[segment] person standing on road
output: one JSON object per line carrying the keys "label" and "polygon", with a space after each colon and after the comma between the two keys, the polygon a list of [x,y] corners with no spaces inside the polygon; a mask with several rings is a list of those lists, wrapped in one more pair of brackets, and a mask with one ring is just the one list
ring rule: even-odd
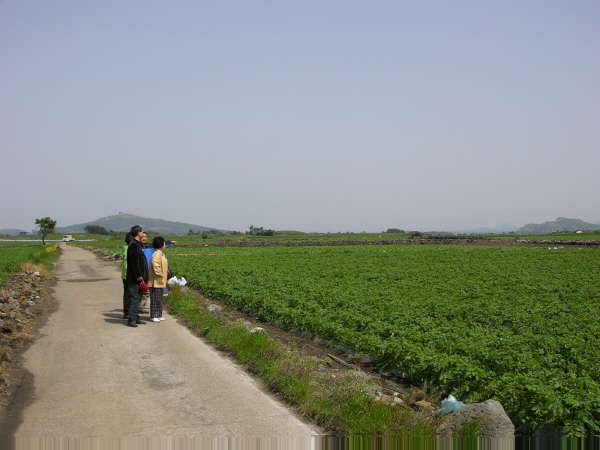
{"label": "person standing on road", "polygon": [[128,247],[127,256],[127,271],[128,307],[128,325],[132,327],[136,327],[140,324],[147,323],[139,319],[139,312],[141,297],[141,287],[146,287],[145,283],[148,279],[148,265],[140,243],[143,231],[141,226],[136,225],[130,230],[133,238]]}
{"label": "person standing on road", "polygon": [[[151,261],[153,254],[156,250],[153,245],[147,244],[148,236],[147,232],[143,232],[143,235],[141,241],[142,248],[147,259],[149,268],[150,268]],[[165,240],[165,248],[168,248],[172,245],[176,245],[178,241],[172,240]]]}
{"label": "person standing on road", "polygon": [[[147,244],[148,236],[147,232],[143,232],[143,235],[141,239],[142,248],[146,257],[148,263],[149,271],[151,268],[151,263],[152,257],[156,249],[151,245]],[[140,311],[143,313],[148,313],[146,306],[149,302],[150,294],[142,294],[141,306]],[[178,241],[172,240],[165,240],[165,248],[168,248],[172,245],[176,245]],[[169,286],[167,283],[166,291],[163,296],[167,296],[170,290]],[[173,276],[169,268],[168,275],[168,279],[172,278]]]}
{"label": "person standing on road", "polygon": [[164,253],[167,244],[162,236],[156,236],[153,241],[154,252],[151,260],[148,285],[150,286],[151,310],[151,321],[158,322],[165,319],[162,317],[163,309],[163,297],[167,287],[168,269],[168,263]]}
{"label": "person standing on road", "polygon": [[129,244],[133,238],[130,232],[126,234],[125,241],[127,243],[123,247],[121,267],[121,272],[123,284],[123,319],[128,319],[129,315],[128,309],[129,305],[128,302],[127,267],[127,253]]}
{"label": "person standing on road", "polygon": [[[148,232],[142,231],[140,238],[140,242],[142,250],[144,254],[149,267],[150,263],[154,249],[147,244],[148,236]],[[142,292],[141,297],[139,313],[146,314],[149,312],[147,308],[150,302],[150,292]]]}

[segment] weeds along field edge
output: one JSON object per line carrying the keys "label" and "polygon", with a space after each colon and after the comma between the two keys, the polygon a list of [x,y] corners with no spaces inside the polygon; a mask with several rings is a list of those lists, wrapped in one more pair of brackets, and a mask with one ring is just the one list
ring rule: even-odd
{"label": "weeds along field edge", "polygon": [[473,402],[494,398],[503,404],[517,425],[551,423],[576,433],[598,429],[600,414],[600,255],[599,249],[459,246],[395,246],[386,247],[354,246],[342,247],[220,249],[206,256],[174,256],[178,249],[169,250],[169,262],[176,274],[204,293],[270,321],[372,358],[380,367],[394,371],[412,381],[436,386],[466,401]]}

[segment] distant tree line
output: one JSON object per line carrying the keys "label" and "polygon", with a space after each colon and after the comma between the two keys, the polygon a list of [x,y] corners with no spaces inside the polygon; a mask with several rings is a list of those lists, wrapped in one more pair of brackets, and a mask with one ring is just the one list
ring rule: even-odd
{"label": "distant tree line", "polygon": [[107,230],[103,227],[99,225],[87,225],[83,228],[85,232],[91,234],[105,235],[109,235],[114,236],[124,234],[121,232],[117,232],[113,230]]}
{"label": "distant tree line", "polygon": [[411,238],[422,237],[423,235],[424,234],[418,231],[406,231],[401,229],[395,228],[389,228],[383,233],[403,234],[408,234]]}
{"label": "distant tree line", "polygon": [[388,228],[386,232],[385,230],[385,233],[392,233],[401,234],[405,234],[405,231],[400,229],[394,228]]}
{"label": "distant tree line", "polygon": [[213,229],[204,231],[200,231],[200,230],[195,231],[192,229],[190,229],[187,234],[188,236],[201,235],[205,235],[203,234],[214,236],[223,236],[227,234],[223,232],[222,231]]}
{"label": "distant tree line", "polygon": [[265,229],[262,227],[255,227],[251,225],[246,233],[246,235],[251,236],[273,236],[276,234],[275,230],[269,229]]}

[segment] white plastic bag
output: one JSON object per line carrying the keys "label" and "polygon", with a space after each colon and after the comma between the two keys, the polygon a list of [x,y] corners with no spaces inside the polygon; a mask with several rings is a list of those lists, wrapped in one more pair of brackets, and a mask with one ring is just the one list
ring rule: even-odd
{"label": "white plastic bag", "polygon": [[175,276],[168,280],[168,284],[171,285],[177,284],[181,286],[185,286],[187,283],[186,279],[182,277],[178,279],[176,276]]}
{"label": "white plastic bag", "polygon": [[446,398],[447,399],[442,400],[441,404],[442,410],[442,414],[444,415],[448,414],[465,406],[465,404],[457,400],[454,396],[450,395]]}

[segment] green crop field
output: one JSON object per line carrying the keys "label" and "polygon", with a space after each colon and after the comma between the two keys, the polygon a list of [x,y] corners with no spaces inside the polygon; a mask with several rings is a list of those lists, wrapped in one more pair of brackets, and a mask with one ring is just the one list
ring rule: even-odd
{"label": "green crop field", "polygon": [[564,232],[555,233],[543,235],[538,235],[530,234],[520,235],[520,238],[528,241],[539,240],[563,240],[586,241],[586,240],[593,241],[600,241],[600,232],[589,232],[585,231],[587,232],[581,234]]}
{"label": "green crop field", "polygon": [[5,241],[0,241],[0,247],[42,247],[42,243],[40,239],[40,241],[26,240],[3,240]]}
{"label": "green crop field", "polygon": [[[249,246],[253,244],[259,245],[263,243],[267,245],[288,244],[300,244],[309,242],[323,245],[331,242],[355,244],[359,244],[363,241],[370,243],[401,242],[417,241],[433,237],[430,235],[417,236],[413,238],[408,234],[402,233],[328,233],[314,234],[295,232],[284,232],[271,236],[207,235],[205,239],[200,235],[188,236],[162,236],[168,240],[176,240],[179,247],[224,246]],[[600,242],[600,233],[594,232],[587,232],[580,234],[562,232],[545,235],[483,235],[469,236],[465,235],[444,237],[450,242],[454,239],[482,239],[481,244],[487,239],[491,239],[497,243],[505,241],[513,243],[515,238],[527,241],[549,240],[570,241],[585,243],[585,241]],[[115,236],[108,236],[88,234],[73,235],[77,245],[90,246],[108,249],[123,245],[125,235]],[[149,243],[151,244],[154,234],[150,234]],[[57,240],[61,237],[57,235]]]}
{"label": "green crop field", "polygon": [[50,270],[53,264],[61,253],[61,249],[54,246],[36,246],[34,249],[28,246],[0,247],[0,287],[5,286],[11,275],[19,271],[21,263],[27,262],[38,266],[37,269]]}
{"label": "green crop field", "polygon": [[35,250],[27,247],[20,247],[6,248],[0,247],[0,287],[5,285],[8,280],[10,275],[17,272],[21,263],[30,260]]}
{"label": "green crop field", "polygon": [[207,295],[219,298],[270,321],[277,322],[364,355],[371,355],[379,366],[392,370],[417,383],[428,383],[471,403],[492,398],[501,402],[517,423],[554,423],[575,431],[598,429],[600,414],[600,251],[596,248],[572,248],[558,249],[518,247],[450,246],[346,246],[334,247],[206,249],[214,256],[174,256],[183,249],[169,249],[169,261],[175,272]]}

